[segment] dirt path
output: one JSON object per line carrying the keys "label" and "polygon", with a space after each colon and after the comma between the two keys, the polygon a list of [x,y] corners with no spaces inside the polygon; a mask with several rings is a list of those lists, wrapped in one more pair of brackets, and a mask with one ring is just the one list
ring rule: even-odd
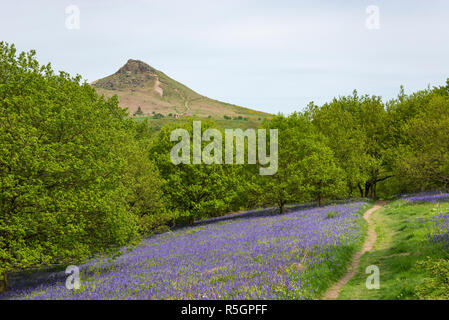
{"label": "dirt path", "polygon": [[160,82],[158,77],[156,77],[155,86],[154,84],[154,89],[162,98],[163,94],[163,90],[160,86],[161,83]]}
{"label": "dirt path", "polygon": [[359,267],[361,258],[365,252],[372,250],[377,239],[377,236],[373,222],[371,220],[371,215],[380,208],[388,202],[384,201],[377,201],[373,207],[365,212],[363,217],[367,221],[368,225],[368,232],[367,237],[361,250],[355,254],[352,258],[351,264],[348,269],[348,272],[335,284],[325,293],[322,299],[327,300],[337,299],[341,290],[343,286],[347,284],[351,278],[355,275]]}

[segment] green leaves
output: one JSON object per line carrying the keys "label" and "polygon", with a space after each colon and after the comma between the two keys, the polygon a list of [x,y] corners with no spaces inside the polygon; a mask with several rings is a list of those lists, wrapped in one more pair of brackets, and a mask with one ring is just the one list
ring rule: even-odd
{"label": "green leaves", "polygon": [[279,128],[279,166],[278,173],[271,177],[260,177],[263,190],[263,196],[266,203],[277,205],[282,213],[285,209],[285,204],[302,202],[310,200],[317,200],[321,204],[324,199],[344,193],[344,172],[339,167],[332,151],[327,145],[328,141],[323,135],[319,133],[310,121],[307,114],[294,113],[287,117],[279,115],[266,124],[267,128]]}
{"label": "green leaves", "polygon": [[[407,185],[415,188],[432,189],[442,188],[445,189],[449,188],[449,141],[447,133],[449,130],[449,97],[446,91],[442,91],[440,87],[435,89],[427,93],[427,99],[424,99],[421,95],[419,112],[417,111],[404,122],[401,123],[400,131],[402,132],[403,139],[395,147],[392,152],[392,157],[394,160],[394,169],[396,173]],[[404,104],[408,105],[417,99],[414,96],[405,98],[402,103],[397,105],[395,111],[404,108]]]}
{"label": "green leaves", "polygon": [[[116,97],[106,100],[98,95],[87,83],[80,84],[81,76],[71,78],[67,73],[54,74],[49,65],[40,67],[32,52],[15,56],[15,47],[0,42],[0,247],[0,274],[16,268],[23,268],[51,263],[72,263],[83,260],[93,254],[123,245],[138,238],[137,214],[154,210],[158,205],[158,194],[152,198],[148,188],[142,191],[142,186],[150,184],[158,189],[157,171],[148,159],[148,155],[136,139],[135,123],[126,119],[126,114],[118,105]],[[155,205],[142,204],[142,197],[148,197]]]}
{"label": "green leaves", "polygon": [[332,150],[338,164],[344,171],[345,191],[343,195],[353,196],[357,191],[361,191],[361,196],[375,196],[376,184],[388,174],[389,166],[385,158],[386,146],[389,142],[389,137],[386,131],[387,114],[383,103],[379,97],[373,96],[360,96],[355,93],[351,96],[335,98],[332,102],[324,104],[321,108],[310,104],[307,113],[316,127],[329,140],[328,145]]}
{"label": "green leaves", "polygon": [[[192,140],[193,134],[192,122],[179,124],[172,126],[168,125],[161,130],[155,138],[150,149],[150,157],[156,164],[165,182],[163,187],[167,210],[176,210],[189,217],[188,219],[183,218],[180,220],[193,222],[193,219],[199,219],[219,215],[255,205],[255,193],[250,192],[256,188],[254,181],[254,175],[258,175],[256,166],[252,165],[200,164],[182,164],[174,165],[170,159],[170,152],[176,142],[170,142],[170,135],[173,129],[183,128],[188,131]],[[214,123],[210,120],[201,122],[202,132],[214,127]],[[202,141],[202,148],[209,143]]]}

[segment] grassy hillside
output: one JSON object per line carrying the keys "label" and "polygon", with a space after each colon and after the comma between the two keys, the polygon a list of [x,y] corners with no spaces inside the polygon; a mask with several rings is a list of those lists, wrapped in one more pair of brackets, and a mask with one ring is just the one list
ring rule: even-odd
{"label": "grassy hillside", "polygon": [[127,60],[129,61],[114,74],[98,80],[91,84],[99,93],[109,97],[114,95],[118,95],[120,107],[129,109],[130,115],[134,115],[139,108],[143,115],[150,116],[158,114],[163,116],[174,117],[187,116],[206,117],[210,116],[222,120],[224,116],[235,118],[240,116],[247,118],[256,119],[268,117],[270,114],[222,102],[208,98],[199,94],[182,84],[172,79],[162,72],[155,69],[143,62],[138,60]]}

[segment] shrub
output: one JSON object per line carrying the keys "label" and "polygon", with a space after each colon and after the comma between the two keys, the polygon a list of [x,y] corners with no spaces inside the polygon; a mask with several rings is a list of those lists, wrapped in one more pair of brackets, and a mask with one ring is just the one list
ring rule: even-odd
{"label": "shrub", "polygon": [[140,105],[137,110],[133,115],[135,116],[139,116],[143,115],[143,110],[142,112]]}
{"label": "shrub", "polygon": [[144,215],[139,218],[139,229],[141,233],[145,236],[151,235],[155,233],[160,233],[165,232],[169,230],[174,227],[179,216],[178,212],[165,212],[161,213],[155,214],[150,214]]}
{"label": "shrub", "polygon": [[339,216],[339,213],[335,211],[331,210],[327,212],[326,218],[329,219],[335,218]]}

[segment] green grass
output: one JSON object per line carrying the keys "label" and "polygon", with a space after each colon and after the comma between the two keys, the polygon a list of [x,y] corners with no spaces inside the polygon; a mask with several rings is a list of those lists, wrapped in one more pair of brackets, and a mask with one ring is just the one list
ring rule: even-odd
{"label": "green grass", "polygon": [[[324,262],[317,268],[305,272],[304,276],[308,278],[314,286],[318,287],[318,290],[313,293],[314,294],[306,297],[309,299],[319,299],[326,291],[329,288],[345,274],[348,267],[351,262],[351,258],[357,251],[361,250],[366,237],[367,223],[363,218],[361,222],[362,231],[361,229],[362,235],[357,242],[355,242],[350,245],[342,246],[335,249],[332,254],[334,255],[334,263],[332,263],[326,257],[322,257]],[[374,202],[369,202],[360,209],[355,211],[362,215],[374,205]],[[336,261],[339,264],[335,264]]]}
{"label": "green grass", "polygon": [[[358,272],[342,290],[338,299],[387,300],[418,299],[416,288],[427,282],[428,273],[417,265],[418,262],[426,260],[426,257],[435,258],[442,257],[447,254],[441,246],[430,243],[426,236],[434,225],[429,218],[440,213],[445,213],[449,211],[449,204],[445,203],[433,204],[429,203],[409,204],[400,201],[396,201],[387,205],[373,215],[373,219],[378,237],[374,250],[364,255]],[[366,266],[377,265],[380,271],[380,289],[374,289],[368,290],[365,285],[368,274],[365,274]],[[418,218],[425,219],[423,223]]]}

